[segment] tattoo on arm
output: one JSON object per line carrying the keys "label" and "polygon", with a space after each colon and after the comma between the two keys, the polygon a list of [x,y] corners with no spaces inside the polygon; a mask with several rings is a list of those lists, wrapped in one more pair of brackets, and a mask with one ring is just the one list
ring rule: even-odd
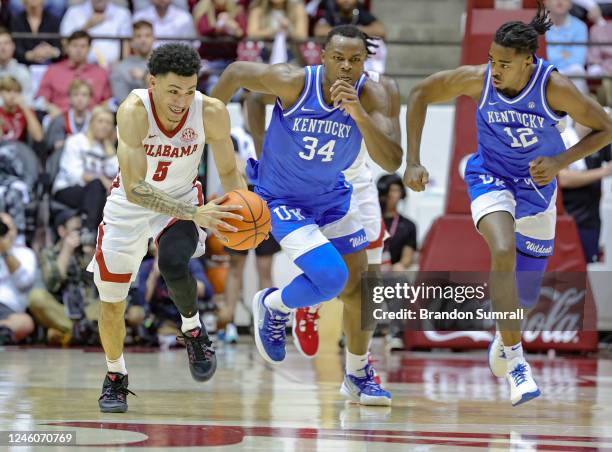
{"label": "tattoo on arm", "polygon": [[174,199],[162,191],[152,186],[144,180],[140,180],[131,190],[132,197],[132,201],[137,204],[150,210],[184,220],[192,220],[197,210],[197,206]]}

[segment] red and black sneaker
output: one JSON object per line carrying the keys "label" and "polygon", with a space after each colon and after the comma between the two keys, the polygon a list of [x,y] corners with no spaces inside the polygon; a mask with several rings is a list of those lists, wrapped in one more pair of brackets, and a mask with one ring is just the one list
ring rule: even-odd
{"label": "red and black sneaker", "polygon": [[190,372],[194,380],[202,382],[208,381],[215,373],[217,365],[215,352],[212,347],[212,343],[209,338],[205,330],[198,327],[183,333],[181,337],[186,347],[188,355]]}
{"label": "red and black sneaker", "polygon": [[126,412],[128,407],[127,402],[127,394],[136,395],[128,389],[128,375],[112,372],[108,372],[103,383],[102,393],[99,399],[100,412],[111,413],[122,413]]}
{"label": "red and black sneaker", "polygon": [[307,358],[313,358],[318,354],[319,342],[318,326],[319,318],[319,305],[316,306],[296,309],[292,330],[292,334],[295,346],[300,353]]}

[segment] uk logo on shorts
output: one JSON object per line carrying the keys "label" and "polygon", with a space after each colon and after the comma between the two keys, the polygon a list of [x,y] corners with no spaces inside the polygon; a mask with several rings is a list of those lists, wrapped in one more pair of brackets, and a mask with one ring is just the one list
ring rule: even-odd
{"label": "uk logo on shorts", "polygon": [[193,129],[193,128],[189,127],[182,131],[180,139],[184,142],[191,142],[197,139],[198,135],[197,134]]}

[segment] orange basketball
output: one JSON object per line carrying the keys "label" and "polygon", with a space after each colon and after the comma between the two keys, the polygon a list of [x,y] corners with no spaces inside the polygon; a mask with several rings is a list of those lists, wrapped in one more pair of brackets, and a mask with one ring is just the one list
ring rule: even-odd
{"label": "orange basketball", "polygon": [[266,202],[255,193],[245,190],[234,190],[228,193],[228,198],[222,205],[241,205],[242,209],[233,212],[243,216],[243,220],[228,219],[223,220],[239,229],[237,232],[233,232],[221,229],[220,232],[230,240],[225,246],[237,250],[246,250],[256,248],[265,238],[270,232],[271,228],[270,213]]}

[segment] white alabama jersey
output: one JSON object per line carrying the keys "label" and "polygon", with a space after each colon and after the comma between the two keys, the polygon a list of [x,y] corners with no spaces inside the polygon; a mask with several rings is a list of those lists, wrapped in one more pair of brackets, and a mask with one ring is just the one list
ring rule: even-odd
{"label": "white alabama jersey", "polygon": [[[367,151],[364,140],[362,140],[360,152],[351,166],[344,171],[345,179],[351,183],[355,184],[355,182],[362,183],[372,182],[372,173],[367,163],[366,157]],[[373,82],[380,83],[380,73],[373,71],[366,71],[367,75]]]}
{"label": "white alabama jersey", "polygon": [[360,152],[351,166],[344,171],[344,175],[346,180],[354,185],[357,183],[372,183],[372,173],[367,163],[366,154],[367,156],[367,149],[364,140],[362,140]]}
{"label": "white alabama jersey", "polygon": [[[148,114],[148,132],[142,143],[147,156],[147,171],[145,181],[153,186],[174,197],[179,197],[192,190],[198,174],[198,168],[200,163],[205,142],[205,136],[203,122],[203,94],[196,90],[194,99],[187,112],[177,127],[171,132],[167,131],[162,124],[157,115],[151,92],[146,89],[136,89],[131,92],[136,94],[142,101]],[[119,191],[124,196],[123,186],[119,184],[119,190],[113,190],[110,196]]]}

